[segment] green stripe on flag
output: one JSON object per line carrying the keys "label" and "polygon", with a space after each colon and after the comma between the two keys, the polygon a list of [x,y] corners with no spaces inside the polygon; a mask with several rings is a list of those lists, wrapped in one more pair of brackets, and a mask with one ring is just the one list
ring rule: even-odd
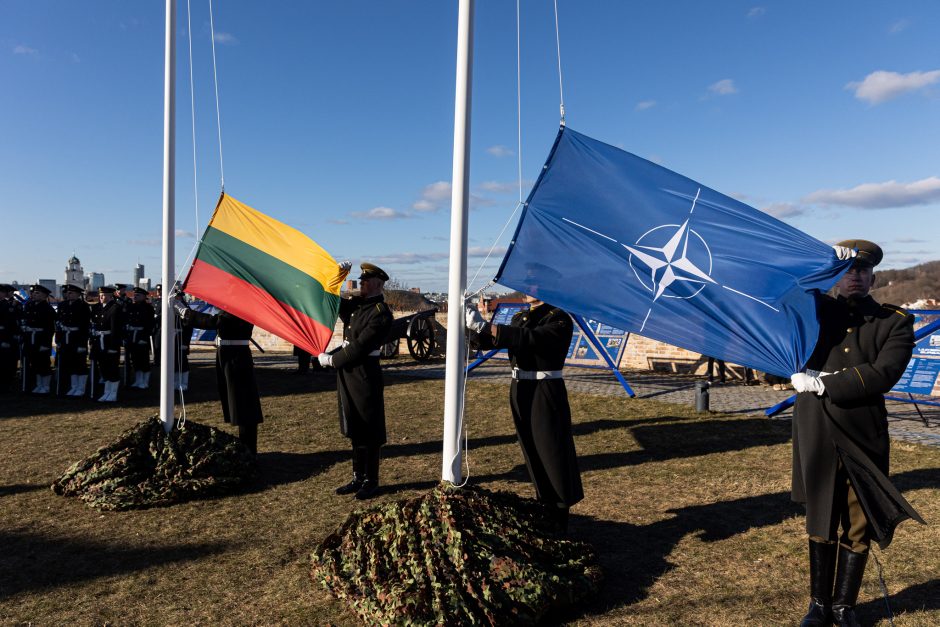
{"label": "green stripe on flag", "polygon": [[308,274],[244,242],[210,226],[205,233],[197,255],[197,259],[264,290],[278,301],[290,306],[319,323],[331,328],[337,316],[339,297],[326,291],[321,284]]}

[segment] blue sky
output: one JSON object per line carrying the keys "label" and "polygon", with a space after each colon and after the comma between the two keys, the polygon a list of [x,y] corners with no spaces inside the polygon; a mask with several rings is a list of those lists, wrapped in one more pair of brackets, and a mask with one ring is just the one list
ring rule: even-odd
{"label": "blue sky", "polygon": [[[558,0],[564,97],[569,127],[658,163],[770,213],[824,241],[867,237],[886,248],[885,267],[904,267],[940,257],[940,132],[940,6],[937,2],[801,1],[750,2]],[[401,282],[427,290],[444,290],[447,279],[457,0],[346,0],[342,2],[216,0],[214,12],[226,192],[308,234],[339,259],[377,262]],[[109,282],[128,282],[136,262],[158,281],[161,248],[164,2],[3,0],[0,7],[0,207],[7,231],[0,257],[0,281],[61,278],[73,251],[88,271],[104,272]],[[477,0],[472,133],[469,276],[473,276],[518,202],[516,67],[516,3],[512,0]],[[194,194],[186,1],[178,1],[177,256],[181,267],[208,221],[221,187],[207,1],[192,2],[199,215]],[[521,0],[522,172],[527,194],[558,131],[559,91],[552,0]],[[511,231],[511,225],[474,286],[493,276]]]}

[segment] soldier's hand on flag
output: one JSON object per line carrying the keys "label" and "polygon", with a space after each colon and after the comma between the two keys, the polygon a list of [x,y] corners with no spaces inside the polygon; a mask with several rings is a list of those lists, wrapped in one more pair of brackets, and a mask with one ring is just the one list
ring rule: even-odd
{"label": "soldier's hand on flag", "polygon": [[340,274],[347,274],[350,270],[352,266],[352,262],[348,260],[344,260],[339,262],[337,266]]}
{"label": "soldier's hand on flag", "polygon": [[478,309],[475,307],[468,305],[466,308],[465,317],[466,327],[471,330],[477,333],[481,333],[486,327],[487,323],[480,313]]}
{"label": "soldier's hand on flag", "polygon": [[177,298],[173,304],[173,308],[183,321],[186,321],[187,317],[191,315],[191,311],[187,305],[181,299]]}
{"label": "soldier's hand on flag", "polygon": [[794,388],[798,392],[812,392],[821,397],[825,392],[825,387],[821,378],[817,376],[812,376],[805,373],[796,373],[791,376],[791,382]]}
{"label": "soldier's hand on flag", "polygon": [[332,355],[325,353],[320,353],[317,357],[319,364],[323,367],[332,367]]}
{"label": "soldier's hand on flag", "polygon": [[849,248],[842,246],[834,245],[833,249],[836,255],[839,260],[847,260],[853,258],[857,256],[857,250]]}

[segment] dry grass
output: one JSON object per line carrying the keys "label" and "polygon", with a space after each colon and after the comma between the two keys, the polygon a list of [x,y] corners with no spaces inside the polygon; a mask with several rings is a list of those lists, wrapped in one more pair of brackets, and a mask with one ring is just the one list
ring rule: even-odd
{"label": "dry grass", "polygon": [[[156,393],[123,406],[105,409],[86,403],[10,397],[0,406],[0,619],[3,623],[70,624],[354,624],[354,617],[309,579],[309,552],[359,504],[332,491],[349,476],[347,441],[338,434],[332,377],[293,377],[272,369],[258,370],[266,420],[259,436],[261,478],[249,493],[146,511],[99,513],[75,500],[54,496],[47,486],[69,465],[155,411]],[[700,417],[682,407],[654,402],[571,395],[586,498],[573,511],[571,535],[597,546],[607,578],[603,592],[579,613],[559,620],[580,625],[795,624],[806,607],[807,568],[802,512],[789,502],[789,425],[756,418],[711,415]],[[411,496],[434,485],[439,477],[443,382],[391,378],[386,393],[390,441],[384,452],[382,500]],[[467,398],[471,482],[532,496],[512,429],[505,386],[470,381]],[[897,626],[940,624],[939,528],[904,523],[882,560]],[[928,521],[940,520],[940,450],[895,443],[893,460],[896,482]],[[188,409],[190,419],[222,427],[211,366],[194,369]],[[873,564],[868,571],[859,602],[864,621],[887,623]]]}

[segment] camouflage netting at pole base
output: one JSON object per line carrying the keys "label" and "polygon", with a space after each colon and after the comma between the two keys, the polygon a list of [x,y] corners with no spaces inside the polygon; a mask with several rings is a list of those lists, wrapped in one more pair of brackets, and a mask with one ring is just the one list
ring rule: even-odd
{"label": "camouflage netting at pole base", "polygon": [[154,417],[123,433],[117,441],[100,449],[88,458],[74,464],[52,484],[52,490],[59,495],[78,497],[92,507],[102,510],[122,510],[164,506],[196,498],[235,491],[254,476],[256,465],[253,455],[238,439],[220,430],[189,421],[167,434],[158,418]]}
{"label": "camouflage netting at pole base", "polygon": [[338,530],[326,538],[313,554],[313,576],[369,624],[422,625],[487,625],[534,624],[553,612],[575,604],[597,591],[603,576],[590,545],[565,539],[549,529],[543,506],[509,493],[495,493],[479,488],[457,488],[443,482],[427,494],[352,514]]}

